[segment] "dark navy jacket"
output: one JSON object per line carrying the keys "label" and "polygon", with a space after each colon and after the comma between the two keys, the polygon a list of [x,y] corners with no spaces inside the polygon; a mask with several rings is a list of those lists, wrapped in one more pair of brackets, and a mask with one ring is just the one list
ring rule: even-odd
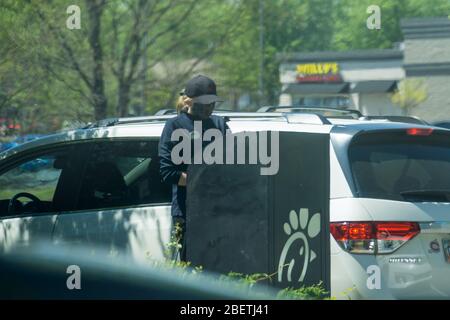
{"label": "dark navy jacket", "polygon": [[[172,184],[172,207],[171,212],[173,217],[181,217],[185,218],[186,212],[186,187],[178,186],[178,182],[182,173],[187,171],[187,164],[182,164],[176,165],[172,162],[171,155],[171,151],[178,141],[171,141],[172,132],[177,129],[185,129],[190,133],[194,131],[194,120],[199,121],[189,114],[182,112],[177,116],[168,120],[167,120],[160,139],[159,148],[160,173],[163,181]],[[213,128],[219,129],[224,136],[228,127],[223,118],[212,114],[208,119],[202,121],[202,133],[207,130]],[[203,143],[203,144],[203,148],[209,143],[210,142]],[[193,154],[193,148],[191,148]]]}

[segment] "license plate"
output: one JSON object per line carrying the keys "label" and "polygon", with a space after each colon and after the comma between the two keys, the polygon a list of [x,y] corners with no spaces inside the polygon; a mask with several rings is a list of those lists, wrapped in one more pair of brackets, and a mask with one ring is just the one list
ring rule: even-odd
{"label": "license plate", "polygon": [[443,249],[445,258],[448,264],[449,262],[450,264],[450,239],[443,239]]}

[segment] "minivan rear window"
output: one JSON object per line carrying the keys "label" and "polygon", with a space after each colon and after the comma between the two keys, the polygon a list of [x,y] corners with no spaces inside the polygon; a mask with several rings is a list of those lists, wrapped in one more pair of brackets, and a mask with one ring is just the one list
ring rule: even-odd
{"label": "minivan rear window", "polygon": [[406,134],[406,130],[363,134],[354,138],[349,148],[349,157],[350,165],[357,196],[361,197],[408,201],[450,201],[450,135],[444,131],[435,131],[426,136],[411,136]]}

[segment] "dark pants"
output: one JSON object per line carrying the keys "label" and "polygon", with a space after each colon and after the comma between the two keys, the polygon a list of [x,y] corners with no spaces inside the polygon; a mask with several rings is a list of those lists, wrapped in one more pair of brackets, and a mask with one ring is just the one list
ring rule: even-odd
{"label": "dark pants", "polygon": [[172,242],[178,242],[179,245],[181,245],[181,248],[173,247],[172,254],[172,260],[178,260],[186,263],[186,241],[185,236],[186,226],[185,219],[181,217],[172,217]]}

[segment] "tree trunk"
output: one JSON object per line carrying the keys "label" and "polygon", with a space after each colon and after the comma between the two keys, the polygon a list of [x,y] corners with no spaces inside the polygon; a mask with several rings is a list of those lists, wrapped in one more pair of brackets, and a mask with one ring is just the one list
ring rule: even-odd
{"label": "tree trunk", "polygon": [[99,120],[104,119],[107,117],[107,102],[103,95],[96,95],[92,98],[94,98],[94,110],[95,120]]}
{"label": "tree trunk", "polygon": [[95,119],[98,120],[106,118],[107,112],[107,99],[105,93],[103,65],[103,54],[100,37],[101,33],[101,19],[103,8],[103,3],[101,2],[88,0],[87,4],[89,8],[90,32],[89,37],[89,41],[93,57],[93,68],[92,72],[93,78],[91,90],[91,94],[93,99]]}
{"label": "tree trunk", "polygon": [[119,82],[118,95],[118,99],[117,112],[119,117],[127,117],[129,112],[128,111],[128,107],[130,99],[130,85],[128,82],[120,81]]}

